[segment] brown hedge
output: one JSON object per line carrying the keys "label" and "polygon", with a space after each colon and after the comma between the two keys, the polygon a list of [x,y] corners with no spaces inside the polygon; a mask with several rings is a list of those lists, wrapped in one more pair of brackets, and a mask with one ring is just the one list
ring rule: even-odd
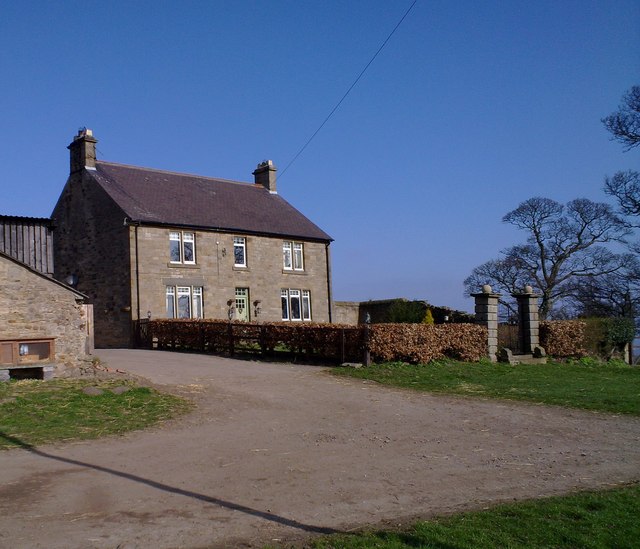
{"label": "brown hedge", "polygon": [[[221,353],[236,352],[241,350],[264,353],[286,350],[296,355],[354,362],[360,362],[363,358],[366,334],[364,326],[334,324],[273,322],[256,324],[237,321],[230,322],[222,320],[172,320],[151,320],[148,324],[149,341],[153,340],[160,349],[177,349]],[[378,324],[369,326],[369,348],[374,361],[403,361],[413,363],[426,363],[447,357],[467,361],[477,361],[486,356],[487,340],[486,328],[472,324],[447,324],[434,325],[404,324]]]}
{"label": "brown hedge", "polygon": [[[167,320],[149,320],[148,327],[148,336],[156,342],[158,348],[166,348],[221,353],[230,352],[232,342],[234,351],[243,350],[265,353],[285,349],[296,355],[358,362],[362,360],[365,343],[365,327],[339,324],[273,322],[256,324],[222,320]],[[402,361],[412,363],[425,363],[446,358],[452,358],[467,361],[477,361],[486,356],[487,342],[487,328],[473,324],[389,324],[372,324],[369,329],[369,347],[373,361]],[[565,321],[541,321],[540,326],[540,342],[550,356],[561,358],[586,356],[586,322],[578,320]]]}
{"label": "brown hedge", "polygon": [[557,320],[553,321],[541,321],[539,331],[540,343],[548,355],[559,358],[577,358],[585,356],[587,353],[584,347],[586,322],[579,320]]}
{"label": "brown hedge", "polygon": [[303,354],[310,356],[353,361],[361,360],[363,353],[363,335],[361,329],[350,325],[313,323],[295,324],[285,322],[249,323],[239,321],[175,319],[151,320],[148,324],[148,341],[155,341],[158,348],[165,348],[222,353],[232,352],[241,350],[265,353],[270,353],[280,346],[297,355]]}
{"label": "brown hedge", "polygon": [[451,358],[466,361],[477,361],[486,356],[487,344],[487,329],[479,325],[469,324],[443,324],[437,325],[415,324],[380,324],[370,326],[370,351],[375,361],[400,361],[412,363],[425,363],[446,358]]}

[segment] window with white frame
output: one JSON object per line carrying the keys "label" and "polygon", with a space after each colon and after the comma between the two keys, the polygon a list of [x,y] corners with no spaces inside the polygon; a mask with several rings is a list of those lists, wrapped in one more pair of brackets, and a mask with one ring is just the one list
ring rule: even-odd
{"label": "window with white frame", "polygon": [[283,269],[285,270],[304,271],[304,260],[303,243],[298,242],[284,241],[283,244]]}
{"label": "window with white frame", "polygon": [[167,318],[176,318],[176,312],[175,291],[175,287],[171,286],[166,286],[166,314]]}
{"label": "window with white frame", "polygon": [[191,303],[191,287],[181,287],[176,287],[177,293],[177,318],[191,318],[191,312],[192,308]]}
{"label": "window with white frame", "polygon": [[192,287],[192,318],[203,318],[203,287]]}
{"label": "window with white frame", "polygon": [[166,314],[167,318],[204,318],[203,307],[203,288],[195,286],[166,286]]}
{"label": "window with white frame", "polygon": [[281,292],[282,317],[282,320],[286,321],[290,319],[289,314],[289,294],[287,289],[282,289]]}
{"label": "window with white frame", "polygon": [[246,241],[245,237],[234,237],[234,267],[247,267],[246,246]]}
{"label": "window with white frame", "polygon": [[170,263],[195,264],[195,233],[191,232],[170,231],[169,241]]}
{"label": "window with white frame", "polygon": [[302,316],[300,294],[300,290],[290,289],[289,292],[290,314],[290,319],[293,321],[298,321],[302,320]]}
{"label": "window with white frame", "polygon": [[311,321],[311,298],[309,290],[291,289],[281,289],[282,320],[296,321],[300,321],[304,320]]}
{"label": "window with white frame", "polygon": [[303,244],[295,242],[293,244],[293,266],[294,270],[300,270],[300,271],[304,270],[304,263]]}
{"label": "window with white frame", "polygon": [[309,290],[302,290],[302,314],[304,320],[311,320],[311,298]]}

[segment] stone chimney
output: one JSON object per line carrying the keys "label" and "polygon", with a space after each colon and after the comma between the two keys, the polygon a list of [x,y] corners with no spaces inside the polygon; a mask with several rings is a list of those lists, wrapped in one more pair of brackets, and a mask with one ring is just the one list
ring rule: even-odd
{"label": "stone chimney", "polygon": [[70,173],[74,173],[80,171],[85,168],[91,170],[95,170],[96,151],[96,145],[97,141],[93,136],[92,130],[83,127],[74,138],[73,142],[67,147],[70,151]]}
{"label": "stone chimney", "polygon": [[261,185],[267,189],[271,194],[277,194],[276,187],[276,174],[277,168],[270,159],[265,161],[261,162],[253,173],[256,185]]}

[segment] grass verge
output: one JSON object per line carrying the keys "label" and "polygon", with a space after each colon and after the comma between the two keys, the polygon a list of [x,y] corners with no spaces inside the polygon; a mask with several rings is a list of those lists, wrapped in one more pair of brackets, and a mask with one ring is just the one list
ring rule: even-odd
{"label": "grass verge", "polygon": [[[193,406],[189,401],[129,382],[118,380],[70,380],[63,379],[44,382],[34,380],[0,383],[0,448],[32,446],[53,442],[95,438],[144,428],[190,410]],[[88,394],[84,391],[90,386],[89,392],[98,394]]]}
{"label": "grass verge", "polygon": [[455,549],[504,548],[580,548],[589,549],[636,548],[640,539],[640,486],[635,485],[606,491],[580,493],[572,495],[498,506],[483,511],[458,514],[453,516],[415,523],[408,530],[367,532],[351,535],[334,535],[312,541],[311,546],[318,549],[339,548],[344,549],[367,548],[395,549],[408,548]]}
{"label": "grass verge", "polygon": [[605,364],[557,363],[512,366],[507,364],[440,362],[423,365],[411,365],[403,363],[386,363],[358,369],[338,368],[333,370],[335,374],[371,380],[390,385],[423,391],[528,401],[622,414],[640,415],[640,368]]}

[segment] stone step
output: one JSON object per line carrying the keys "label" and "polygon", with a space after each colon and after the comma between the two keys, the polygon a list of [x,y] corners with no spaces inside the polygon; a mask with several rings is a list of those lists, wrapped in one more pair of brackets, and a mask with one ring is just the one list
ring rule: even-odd
{"label": "stone step", "polygon": [[524,355],[512,355],[512,359],[510,360],[510,364],[547,364],[547,357],[535,357],[532,355],[522,354]]}
{"label": "stone step", "polygon": [[510,349],[502,348],[498,357],[500,362],[507,362],[512,365],[523,364],[547,364],[547,358],[542,348],[537,348],[538,350],[537,356],[533,354],[514,354]]}

